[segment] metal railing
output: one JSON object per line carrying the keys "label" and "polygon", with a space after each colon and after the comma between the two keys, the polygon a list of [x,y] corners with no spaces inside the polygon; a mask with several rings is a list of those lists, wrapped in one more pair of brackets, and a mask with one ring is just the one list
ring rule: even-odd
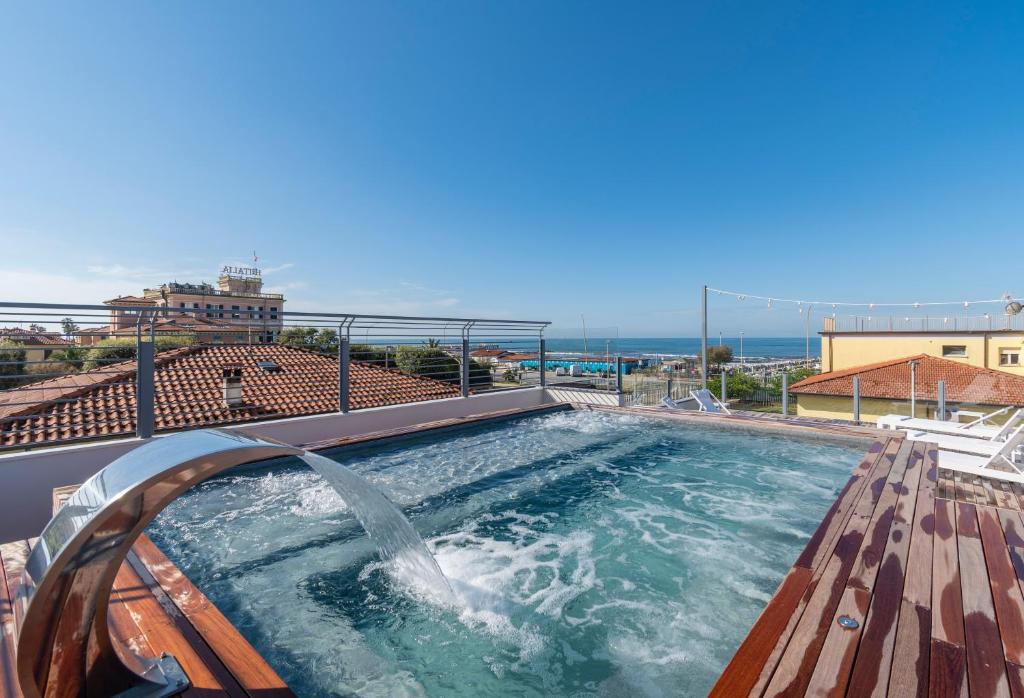
{"label": "metal railing", "polygon": [[992,314],[970,316],[960,315],[928,316],[906,316],[884,315],[827,317],[823,318],[823,333],[921,332],[958,332],[969,331],[976,332],[1010,330],[1024,331],[1024,315]]}
{"label": "metal railing", "polygon": [[543,359],[546,322],[473,318],[417,317],[278,311],[279,327],[270,327],[265,319],[242,317],[229,320],[207,318],[207,309],[0,302],[0,450],[53,444],[111,436],[150,436],[160,431],[287,416],[343,412],[373,407],[526,388],[545,384],[554,373],[527,369],[525,363]]}

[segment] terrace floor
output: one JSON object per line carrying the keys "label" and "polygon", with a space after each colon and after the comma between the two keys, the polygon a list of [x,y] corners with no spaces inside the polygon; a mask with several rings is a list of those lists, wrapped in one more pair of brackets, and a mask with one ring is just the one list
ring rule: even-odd
{"label": "terrace floor", "polygon": [[941,470],[933,444],[892,439],[877,442],[859,465],[715,686],[712,695],[853,695],[1024,696],[1024,488]]}

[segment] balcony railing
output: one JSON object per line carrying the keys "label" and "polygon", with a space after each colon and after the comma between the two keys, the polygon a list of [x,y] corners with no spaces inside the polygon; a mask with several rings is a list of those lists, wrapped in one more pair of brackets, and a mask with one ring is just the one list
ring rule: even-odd
{"label": "balcony railing", "polygon": [[[354,411],[367,408],[533,387],[546,384],[547,373],[524,368],[527,361],[545,357],[543,321],[442,317],[414,317],[280,311],[281,327],[269,327],[261,320],[210,321],[206,309],[141,309],[137,306],[79,305],[0,302],[0,451],[117,436],[152,436],[155,432],[275,418]],[[135,314],[112,317],[112,310]]]}
{"label": "balcony railing", "polygon": [[1024,331],[1024,315],[989,314],[976,316],[958,315],[930,316],[907,316],[885,315],[827,317],[823,318],[823,333],[868,333],[891,332],[960,332],[969,331],[976,332],[1010,330]]}

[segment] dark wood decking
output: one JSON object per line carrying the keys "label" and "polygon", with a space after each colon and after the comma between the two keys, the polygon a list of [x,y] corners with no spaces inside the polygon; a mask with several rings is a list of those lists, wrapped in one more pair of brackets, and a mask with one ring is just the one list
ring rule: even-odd
{"label": "dark wood decking", "polygon": [[[137,542],[118,573],[110,603],[110,629],[114,640],[132,648],[138,654],[152,657],[167,651],[177,659],[191,681],[191,686],[182,695],[196,698],[218,696],[273,698],[293,697],[292,693],[274,671],[220,612],[144,534]],[[21,698],[14,667],[15,625],[11,600],[17,592],[20,576],[32,540],[0,544],[0,698]],[[55,492],[55,507],[60,505],[69,493],[65,487],[63,492]]]}
{"label": "dark wood decking", "polygon": [[[712,696],[768,695],[1024,696],[1024,490],[981,478],[955,476],[939,470],[935,445],[893,439],[876,443],[854,473],[715,686]],[[858,621],[855,629],[839,625],[841,615]]]}

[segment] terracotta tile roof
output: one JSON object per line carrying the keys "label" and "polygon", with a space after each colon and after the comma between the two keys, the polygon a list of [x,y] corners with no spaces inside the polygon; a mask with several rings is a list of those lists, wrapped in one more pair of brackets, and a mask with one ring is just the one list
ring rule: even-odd
{"label": "terracotta tile roof", "polygon": [[[234,332],[244,334],[248,333],[249,327],[221,320],[189,316],[177,316],[175,317],[158,317],[154,323],[154,332],[163,333],[178,331],[187,332],[214,332],[218,333],[227,332]],[[137,329],[133,326],[116,330],[112,334],[119,335],[127,334],[134,336]],[[142,324],[142,331],[145,333],[150,331],[150,322]]]}
{"label": "terracotta tile roof", "polygon": [[994,405],[1024,406],[1024,377],[996,370],[981,368],[950,360],[923,354],[808,377],[790,387],[790,392],[801,394],[841,396],[853,396],[853,376],[859,376],[861,396],[867,398],[908,400],[910,391],[910,360],[917,361],[916,376],[916,396],[923,400],[937,400],[937,382],[944,379],[946,385],[946,398],[949,402]]}
{"label": "terracotta tile roof", "polygon": [[512,354],[508,350],[492,348],[484,348],[471,351],[470,356],[476,358],[501,357],[507,354]]}
{"label": "terracotta tile roof", "polygon": [[[190,346],[158,353],[155,382],[156,426],[158,430],[182,429],[337,411],[338,389],[338,358],[277,344]],[[111,435],[129,435],[135,432],[135,362],[127,361],[68,376],[26,385],[0,394],[0,446],[26,445]],[[400,373],[361,362],[350,363],[350,402],[352,409],[373,407],[459,396],[460,388],[443,382]],[[243,406],[229,408],[224,405],[222,391],[223,367],[241,366],[243,379]],[[271,360],[281,369],[267,373],[256,363]]]}
{"label": "terracotta tile roof", "polygon": [[538,356],[536,354],[524,353],[518,353],[501,357],[502,360],[516,362],[514,361],[537,360]]}
{"label": "terracotta tile roof", "polygon": [[104,301],[104,304],[116,305],[127,304],[135,304],[144,303],[148,305],[155,305],[156,301],[152,299],[130,295],[127,295]]}
{"label": "terracotta tile roof", "polygon": [[0,341],[6,341],[29,346],[64,346],[74,343],[62,337],[56,332],[39,331],[17,327],[11,328],[0,328]]}

